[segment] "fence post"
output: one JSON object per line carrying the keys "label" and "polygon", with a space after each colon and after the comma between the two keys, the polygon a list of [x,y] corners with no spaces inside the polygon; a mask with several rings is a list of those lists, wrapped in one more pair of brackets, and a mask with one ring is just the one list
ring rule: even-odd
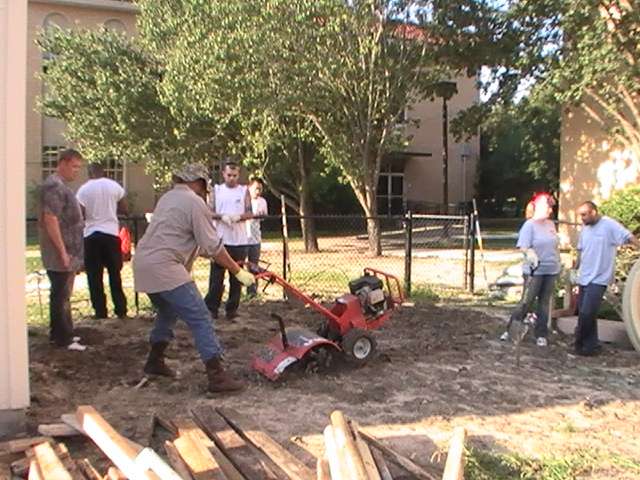
{"label": "fence post", "polygon": [[[136,248],[139,239],[139,235],[138,222],[140,217],[134,215],[133,219],[134,235],[134,245]],[[139,316],[139,293],[134,288],[134,301],[136,313],[136,316]],[[133,267],[132,270],[133,273]]]}
{"label": "fence post", "polygon": [[[288,236],[288,228],[286,212],[286,206],[285,199],[284,195],[281,195],[281,213],[282,235],[283,243],[282,248],[283,252],[282,275],[283,279],[287,280],[287,274],[289,263]],[[284,298],[286,298],[286,294],[284,288],[283,291]]]}
{"label": "fence post", "polygon": [[464,260],[464,281],[463,279],[464,287],[463,287],[466,291],[468,288],[469,262],[469,215],[465,215],[463,230],[463,238]]}
{"label": "fence post", "polygon": [[469,216],[470,228],[471,235],[470,242],[470,254],[469,277],[469,289],[471,293],[474,293],[475,287],[475,259],[476,237],[476,229],[475,214],[471,213]]}
{"label": "fence post", "polygon": [[412,239],[412,212],[408,211],[405,215],[404,219],[405,239],[405,244],[404,248],[405,260],[404,285],[405,295],[407,298],[411,296],[411,282],[412,260],[412,248],[413,244]]}

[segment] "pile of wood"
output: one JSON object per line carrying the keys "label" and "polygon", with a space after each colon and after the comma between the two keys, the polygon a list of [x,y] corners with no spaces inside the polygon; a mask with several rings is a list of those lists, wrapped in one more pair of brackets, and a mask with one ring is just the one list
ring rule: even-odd
{"label": "pile of wood", "polygon": [[[167,419],[157,415],[153,417],[148,444],[152,440],[155,430],[160,428],[165,430],[163,450],[160,455],[149,447],[144,447],[119,434],[92,406],[81,406],[75,414],[62,416],[63,423],[40,426],[39,431],[43,436],[0,443],[0,455],[24,453],[24,457],[10,463],[13,476],[33,480],[118,480],[122,479],[161,480],[310,480],[314,479],[351,480],[387,480],[393,478],[387,460],[403,470],[402,478],[460,480],[463,476],[464,430],[456,431],[450,448],[444,475],[425,470],[362,431],[339,411],[333,412],[330,417],[331,422],[324,430],[325,453],[317,462],[316,472],[310,468],[269,436],[256,424],[233,409],[201,407],[192,411],[192,417]],[[111,462],[102,475],[87,458],[73,459],[64,443],[57,443],[53,438],[70,435],[86,435]]]}

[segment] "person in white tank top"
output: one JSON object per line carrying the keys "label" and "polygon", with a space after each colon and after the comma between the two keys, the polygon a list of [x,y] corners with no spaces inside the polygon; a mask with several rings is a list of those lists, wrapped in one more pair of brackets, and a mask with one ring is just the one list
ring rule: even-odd
{"label": "person in white tank top", "polygon": [[[211,205],[214,212],[215,226],[217,231],[221,238],[226,249],[232,258],[237,262],[245,261],[247,256],[248,244],[246,221],[253,218],[250,195],[247,186],[239,184],[240,167],[236,162],[226,162],[222,172],[224,183],[215,185],[211,197]],[[205,302],[214,318],[218,318],[218,311],[221,304],[224,287],[225,268],[212,261],[209,282],[209,290],[205,298]],[[242,285],[234,276],[230,274],[230,289],[227,301],[225,305],[226,318],[230,320],[236,317],[239,305]]]}

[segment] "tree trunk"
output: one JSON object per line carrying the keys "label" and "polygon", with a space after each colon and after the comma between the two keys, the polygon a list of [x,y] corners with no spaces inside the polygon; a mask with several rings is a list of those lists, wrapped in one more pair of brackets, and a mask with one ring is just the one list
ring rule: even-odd
{"label": "tree trunk", "polygon": [[301,224],[302,235],[306,253],[315,253],[319,251],[315,217],[313,218],[314,211],[310,188],[310,179],[311,165],[315,154],[313,145],[298,139],[298,156],[299,176],[300,180],[299,189]]}
{"label": "tree trunk", "polygon": [[366,203],[363,207],[367,216],[367,230],[370,255],[379,256],[382,254],[380,222],[377,213],[377,201],[375,184],[371,183],[366,188],[365,199]]}

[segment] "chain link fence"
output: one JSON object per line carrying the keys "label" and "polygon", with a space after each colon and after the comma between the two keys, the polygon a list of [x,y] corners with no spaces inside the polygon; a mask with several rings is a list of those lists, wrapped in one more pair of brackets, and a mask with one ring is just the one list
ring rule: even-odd
{"label": "chain link fence", "polygon": [[[472,270],[472,232],[469,216],[409,215],[401,216],[383,216],[369,219],[375,221],[379,229],[381,255],[374,255],[370,248],[366,217],[355,215],[301,217],[297,216],[268,216],[262,222],[261,265],[277,273],[306,294],[319,298],[330,298],[348,291],[348,282],[361,276],[365,267],[371,267],[396,276],[408,293],[437,285],[456,288],[467,287]],[[29,321],[45,324],[49,319],[48,307],[49,282],[40,260],[36,219],[27,219],[28,248],[26,253],[27,271],[27,285],[26,290]],[[135,295],[131,262],[125,262],[122,272],[122,279],[130,314],[141,314],[152,310],[146,294]],[[73,314],[80,317],[93,315],[85,273],[80,273],[76,279],[72,301]],[[204,295],[208,290],[210,262],[200,257],[194,264],[193,278]],[[144,217],[121,218],[121,225],[129,228],[134,246],[146,231],[147,223]],[[259,289],[264,298],[282,298],[283,292],[275,286],[263,290],[264,284]],[[303,234],[303,229],[315,231],[315,242]],[[105,293],[110,299],[109,284],[105,280]]]}

